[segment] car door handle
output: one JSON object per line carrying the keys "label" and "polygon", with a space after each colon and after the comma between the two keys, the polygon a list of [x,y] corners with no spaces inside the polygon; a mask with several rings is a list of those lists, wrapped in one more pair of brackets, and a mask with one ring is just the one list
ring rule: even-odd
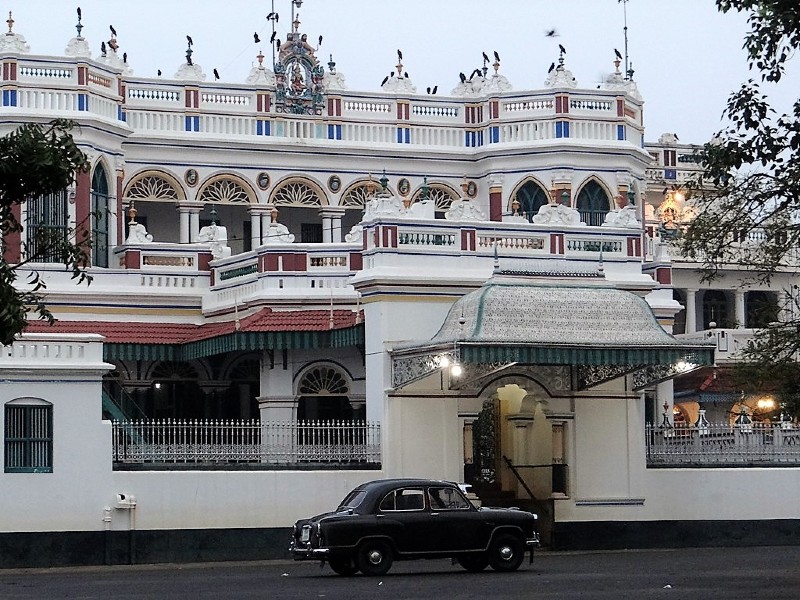
{"label": "car door handle", "polygon": [[431,516],[437,516],[440,514],[437,512],[430,512]]}

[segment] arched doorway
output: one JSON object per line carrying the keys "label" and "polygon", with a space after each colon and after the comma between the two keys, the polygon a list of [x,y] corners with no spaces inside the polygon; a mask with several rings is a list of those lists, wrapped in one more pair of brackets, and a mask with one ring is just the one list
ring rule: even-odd
{"label": "arched doorway", "polygon": [[350,388],[347,378],[340,370],[332,366],[324,365],[318,365],[306,371],[301,378],[297,388],[298,394],[297,421],[338,421],[363,420],[365,416],[365,406],[353,407],[349,399]]}
{"label": "arched doorway", "polygon": [[104,267],[109,267],[108,241],[109,235],[109,189],[108,180],[103,164],[98,164],[93,173],[91,185],[91,200],[92,222],[91,241],[92,247],[91,258],[93,266]]}
{"label": "arched doorway", "polygon": [[542,187],[532,180],[528,180],[520,186],[512,197],[512,206],[515,199],[519,204],[519,212],[531,223],[533,218],[538,212],[541,206],[548,204],[549,200],[549,196]]}
{"label": "arched doorway", "polygon": [[592,179],[587,182],[581,189],[577,197],[576,206],[580,214],[582,221],[588,225],[595,226],[599,226],[603,224],[606,215],[611,209],[609,197],[605,190],[596,180]]}

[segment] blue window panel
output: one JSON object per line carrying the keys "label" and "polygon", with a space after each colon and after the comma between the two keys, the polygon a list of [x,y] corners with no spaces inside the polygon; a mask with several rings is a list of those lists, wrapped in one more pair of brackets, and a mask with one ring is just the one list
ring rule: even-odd
{"label": "blue window panel", "polygon": [[465,146],[468,147],[475,147],[476,141],[476,137],[475,132],[471,131],[467,131],[466,133],[465,131]]}
{"label": "blue window panel", "polygon": [[403,132],[402,128],[397,128],[397,143],[402,143],[403,139]]}
{"label": "blue window panel", "polygon": [[625,126],[623,125],[617,125],[617,139],[621,141],[626,139],[625,130]]}
{"label": "blue window panel", "polygon": [[334,126],[335,125],[329,124],[328,127],[328,132],[327,139],[335,139]]}
{"label": "blue window panel", "polygon": [[328,126],[328,139],[332,139],[341,140],[342,138],[342,125],[330,124]]}
{"label": "blue window panel", "polygon": [[677,177],[677,171],[674,169],[665,169],[664,172],[664,179],[675,180]]}
{"label": "blue window panel", "polygon": [[337,140],[341,140],[342,138],[342,126],[341,124],[337,124],[336,127],[336,138]]}
{"label": "blue window panel", "polygon": [[199,116],[185,116],[185,130],[187,131],[200,132],[199,120]]}
{"label": "blue window panel", "polygon": [[406,144],[409,144],[410,142],[410,128],[405,128],[404,131],[404,140]]}
{"label": "blue window panel", "polygon": [[118,120],[125,122],[127,121],[127,116],[125,111],[122,106],[118,106]]}
{"label": "blue window panel", "polygon": [[192,117],[190,116],[185,116],[185,131],[191,131],[192,121],[191,123]]}
{"label": "blue window panel", "polygon": [[477,134],[478,141],[477,142],[478,146],[482,146],[484,142],[483,141],[483,131],[478,131]]}
{"label": "blue window panel", "polygon": [[3,90],[3,106],[17,106],[17,90]]}
{"label": "blue window panel", "polygon": [[491,143],[499,143],[499,128],[498,126],[494,126],[490,128],[490,139]]}
{"label": "blue window panel", "polygon": [[89,107],[88,94],[78,94],[78,111],[88,111]]}
{"label": "blue window panel", "polygon": [[569,131],[569,121],[557,121],[555,124],[555,138],[570,138]]}

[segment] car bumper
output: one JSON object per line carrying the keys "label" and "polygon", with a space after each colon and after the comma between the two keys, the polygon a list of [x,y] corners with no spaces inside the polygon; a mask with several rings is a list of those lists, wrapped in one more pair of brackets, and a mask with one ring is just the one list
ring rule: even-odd
{"label": "car bumper", "polygon": [[539,547],[540,545],[540,538],[538,534],[539,533],[534,533],[532,537],[527,539],[525,543],[526,547],[530,548]]}
{"label": "car bumper", "polygon": [[330,548],[315,548],[310,546],[306,546],[292,542],[289,547],[289,550],[295,560],[299,561],[302,560],[324,560],[330,553]]}

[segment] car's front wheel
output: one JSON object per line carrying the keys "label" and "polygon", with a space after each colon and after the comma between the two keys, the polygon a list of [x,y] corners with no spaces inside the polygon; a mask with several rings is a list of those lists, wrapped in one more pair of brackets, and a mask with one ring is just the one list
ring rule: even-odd
{"label": "car's front wheel", "polygon": [[352,576],[358,572],[358,568],[352,559],[333,558],[328,561],[333,571],[338,574],[344,576]]}
{"label": "car's front wheel", "polygon": [[391,549],[386,542],[378,540],[371,540],[365,542],[360,546],[357,559],[358,568],[367,576],[381,576],[388,572],[391,567],[393,560]]}
{"label": "car's front wheel", "polygon": [[511,534],[499,534],[493,541],[489,550],[489,563],[492,568],[497,571],[508,572],[518,569],[524,558],[524,545],[518,536]]}
{"label": "car's front wheel", "polygon": [[487,557],[483,554],[476,554],[472,555],[468,555],[462,556],[457,559],[459,565],[469,572],[478,572],[482,571],[487,567],[489,562]]}

